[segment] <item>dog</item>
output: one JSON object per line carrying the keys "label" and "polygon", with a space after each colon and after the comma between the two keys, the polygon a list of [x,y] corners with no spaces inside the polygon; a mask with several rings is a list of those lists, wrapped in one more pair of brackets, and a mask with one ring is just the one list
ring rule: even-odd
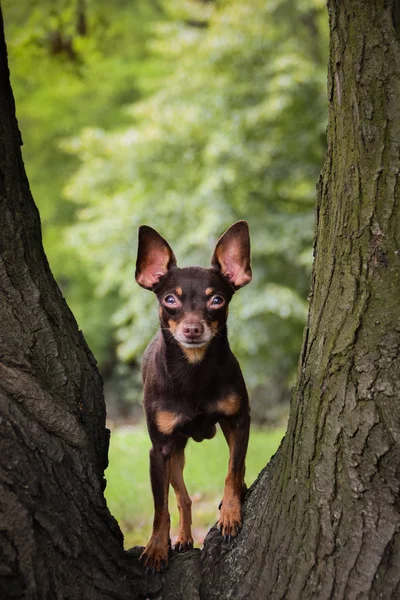
{"label": "dog", "polygon": [[167,241],[155,229],[144,225],[140,227],[135,278],[140,286],[155,293],[159,303],[160,329],[145,351],[142,364],[144,395],[143,401],[152,447],[150,451],[150,474],[154,503],[154,519],[151,537],[139,560],[149,570],[156,572],[164,570],[168,562],[170,544],[170,517],[168,509],[168,492],[170,483],[175,491],[179,512],[179,534],[173,550],[181,553],[193,548],[191,529],[191,502],[183,478],[185,445],[190,437],[198,442],[213,438],[218,422],[229,446],[230,456],[218,526],[225,541],[237,536],[242,526],[242,501],[247,488],[244,481],[246,453],[249,439],[250,411],[247,391],[240,367],[230,348],[227,336],[228,305],[235,291],[248,284],[252,279],[249,230],[246,221],[237,221],[217,241],[211,261],[211,268],[194,267],[178,268],[174,254]]}

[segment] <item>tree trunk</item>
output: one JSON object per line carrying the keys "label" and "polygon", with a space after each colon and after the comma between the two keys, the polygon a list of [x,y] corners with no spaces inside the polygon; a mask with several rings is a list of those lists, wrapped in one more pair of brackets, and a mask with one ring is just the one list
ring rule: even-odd
{"label": "tree trunk", "polygon": [[207,541],[203,561],[203,595],[208,599],[220,598],[331,599],[400,598],[400,269],[399,243],[400,239],[399,164],[400,150],[400,6],[398,1],[329,0],[330,36],[328,151],[318,187],[316,238],[311,303],[287,434],[276,456],[254,485],[247,503],[243,532],[230,551],[222,554],[224,545],[214,532]]}
{"label": "tree trunk", "polygon": [[105,427],[105,409],[101,380],[88,347],[51,274],[42,247],[39,216],[31,196],[20,152],[21,143],[9,79],[6,50],[1,21],[0,26],[0,301],[0,597],[20,599],[69,598],[134,598],[131,581],[127,579],[128,559],[123,552],[122,535],[117,524],[108,511],[104,498],[104,470],[107,465],[108,431]]}
{"label": "tree trunk", "polygon": [[101,380],[93,357],[51,274],[42,246],[39,215],[31,195],[20,151],[21,139],[15,115],[15,107],[10,85],[2,18],[0,12],[0,398],[0,600],[62,600],[100,600],[104,599],[133,600],[140,598],[187,600],[197,598],[200,582],[200,551],[196,550],[173,559],[167,574],[160,576],[147,576],[137,562],[140,549],[124,553],[122,533],[107,508],[103,493],[105,486],[104,473],[108,460],[109,431],[105,428],[105,407]]}
{"label": "tree trunk", "polygon": [[287,432],[279,450],[250,490],[244,509],[243,533],[227,545],[214,527],[208,535],[200,558],[198,549],[173,559],[166,574],[146,577],[137,565],[138,549],[124,554],[120,530],[108,511],[102,493],[108,443],[101,383],[92,357],[50,273],[41,245],[39,218],[28,188],[21,158],[4,45],[0,46],[0,203],[1,226],[0,293],[0,596],[6,598],[140,598],[174,599],[333,599],[400,598],[400,407],[400,282],[398,177],[400,149],[400,53],[399,49],[400,7],[394,0],[329,0],[330,41],[328,151],[319,184],[314,267],[310,310]]}

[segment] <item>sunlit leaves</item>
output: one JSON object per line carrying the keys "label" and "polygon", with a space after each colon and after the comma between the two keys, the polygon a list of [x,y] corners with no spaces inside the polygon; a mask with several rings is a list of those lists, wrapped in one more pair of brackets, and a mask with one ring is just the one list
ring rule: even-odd
{"label": "sunlit leaves", "polygon": [[[325,4],[320,0],[304,0],[296,3],[286,0],[227,0],[223,2],[165,1],[160,3],[136,2],[135,7],[120,0],[105,3],[88,1],[90,35],[75,40],[75,49],[80,58],[75,64],[43,57],[45,47],[35,47],[32,54],[43,70],[37,80],[32,75],[32,61],[22,48],[33,40],[15,42],[14,52],[25,58],[14,71],[18,80],[23,131],[28,132],[27,163],[44,222],[46,248],[59,280],[66,279],[65,292],[95,354],[104,359],[115,343],[121,360],[137,360],[158,325],[154,296],[135,285],[134,274],[138,226],[144,222],[158,229],[173,246],[180,266],[198,264],[208,267],[213,244],[220,233],[237,219],[246,218],[251,228],[254,281],[234,297],[230,312],[230,338],[252,387],[274,380],[286,386],[295,370],[304,323],[311,264],[315,189],[325,144],[325,74],[327,35]],[[30,32],[41,39],[48,23],[44,17],[40,26],[33,10]],[[31,0],[34,10],[51,11],[50,1],[40,8]],[[26,19],[24,11],[15,9],[15,22]],[[72,22],[65,0],[64,25]],[[30,99],[22,90],[30,86]]]}
{"label": "sunlit leaves", "polygon": [[99,290],[117,283],[121,305],[114,318],[118,333],[120,356],[125,359],[139,356],[152,334],[156,319],[154,299],[135,285],[133,275],[137,225],[145,222],[155,227],[170,241],[181,265],[200,264],[207,266],[212,245],[219,234],[237,218],[248,218],[251,229],[255,277],[253,283],[233,300],[231,334],[232,342],[254,385],[277,372],[291,374],[299,347],[305,315],[312,239],[314,192],[323,152],[325,115],[324,94],[324,67],[310,50],[307,27],[302,20],[305,13],[312,20],[322,44],[324,34],[318,27],[320,3],[303,3],[301,10],[283,1],[272,2],[225,2],[221,8],[208,9],[208,28],[200,29],[177,23],[159,30],[158,51],[175,56],[176,67],[158,93],[130,107],[134,127],[110,134],[89,130],[68,145],[81,159],[81,167],[66,188],[67,195],[81,206],[78,223],[70,234],[88,253],[90,262],[99,275]]}

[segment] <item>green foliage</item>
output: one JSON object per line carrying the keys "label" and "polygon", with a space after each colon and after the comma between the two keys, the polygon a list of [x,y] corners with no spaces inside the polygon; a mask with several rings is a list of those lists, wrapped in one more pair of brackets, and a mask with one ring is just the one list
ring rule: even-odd
{"label": "green foliage", "polygon": [[76,220],[76,206],[63,198],[62,189],[79,164],[78,158],[63,150],[61,142],[64,138],[76,134],[85,126],[97,126],[107,129],[127,124],[131,119],[120,107],[135,101],[150,91],[169,69],[168,62],[160,60],[147,46],[156,22],[166,17],[161,7],[146,0],[136,0],[134,8],[124,0],[112,0],[112,11],[109,2],[92,0],[27,0],[23,2],[4,0],[3,5],[11,76],[20,129],[24,139],[23,154],[32,191],[39,208],[42,222],[44,245],[54,274],[98,359],[107,359],[113,347],[113,327],[108,317],[118,308],[118,299],[111,294],[103,295],[93,294],[98,279],[87,268],[81,248],[66,247],[64,230]]}
{"label": "green foliage", "polygon": [[[76,10],[82,2],[28,2],[30,11],[6,0],[11,30],[11,68],[26,146],[25,156],[34,194],[40,206],[50,263],[95,354],[104,361],[116,347],[121,361],[136,361],[156,329],[157,313],[154,297],[134,284],[134,269],[138,226],[144,222],[157,228],[172,244],[180,265],[199,264],[207,267],[216,237],[236,219],[247,218],[251,227],[254,279],[251,285],[238,293],[231,304],[230,339],[252,388],[274,381],[285,387],[291,383],[300,346],[309,284],[315,189],[325,143],[325,70],[327,39],[327,22],[323,0],[303,0],[297,3],[286,0],[226,0],[219,3],[167,0],[158,4],[139,0],[134,7],[122,0],[107,2],[86,1],[87,34],[78,36]],[[72,42],[73,54],[48,52],[54,31]],[[16,35],[22,22],[26,37]]]}
{"label": "green foliage", "polygon": [[[112,514],[116,517],[125,535],[125,547],[129,548],[135,545],[145,545],[150,535],[153,516],[153,504],[149,476],[149,451],[150,443],[147,431],[141,427],[133,428],[118,428],[112,431],[109,456],[109,466],[106,472],[107,486],[105,493],[108,505]],[[220,430],[216,437],[199,444],[189,440],[186,452],[185,482],[193,502],[193,532],[196,546],[201,544],[207,532],[217,519],[218,507],[223,494],[224,479],[227,471],[228,459],[228,447]],[[250,486],[277,448],[284,433],[283,429],[263,430],[252,428],[250,437],[246,463],[246,484]],[[172,541],[178,535],[178,514],[175,497],[171,490],[169,504],[171,513]]]}
{"label": "green foliage", "polygon": [[[305,2],[296,7],[285,1],[257,2],[225,2],[212,10],[207,3],[208,28],[192,28],[176,21],[164,26],[156,47],[161,54],[175,60],[176,67],[159,91],[130,107],[133,125],[111,133],[89,127],[64,146],[81,159],[81,166],[66,188],[66,196],[81,206],[78,223],[70,230],[70,242],[84,251],[90,270],[98,274],[97,292],[106,293],[117,287],[121,305],[113,318],[118,334],[120,358],[138,357],[153,333],[156,322],[155,300],[149,293],[138,289],[133,279],[137,228],[142,223],[152,224],[169,240],[181,265],[208,264],[215,237],[239,217],[249,220],[252,237],[254,282],[234,299],[231,320],[231,340],[251,385],[256,386],[275,375],[291,377],[297,357],[306,310],[305,298],[309,282],[315,186],[324,149],[325,105],[323,100],[325,81],[323,53],[325,36],[321,24],[321,2]],[[315,37],[310,44],[310,29]]]}

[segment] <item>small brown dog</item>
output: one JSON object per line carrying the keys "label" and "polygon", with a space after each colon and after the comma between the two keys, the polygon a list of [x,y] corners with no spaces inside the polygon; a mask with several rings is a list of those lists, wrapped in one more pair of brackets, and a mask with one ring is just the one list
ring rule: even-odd
{"label": "small brown dog", "polygon": [[168,243],[152,227],[140,226],[136,272],[136,280],[139,285],[156,293],[159,303],[160,330],[147,347],[143,360],[144,404],[152,447],[150,451],[150,473],[155,512],[152,535],[140,559],[146,568],[161,571],[167,565],[170,542],[170,517],[168,509],[168,491],[170,482],[176,495],[180,518],[179,536],[173,549],[181,553],[194,547],[191,532],[191,502],[183,478],[184,450],[189,437],[199,442],[214,437],[218,422],[229,445],[230,457],[218,524],[225,541],[237,535],[242,525],[241,505],[246,488],[244,481],[245,464],[250,422],[248,396],[240,367],[230,348],[227,336],[228,305],[235,291],[251,281],[249,229],[246,221],[238,221],[227,230],[217,242],[209,269],[198,267],[178,268],[174,254]]}

